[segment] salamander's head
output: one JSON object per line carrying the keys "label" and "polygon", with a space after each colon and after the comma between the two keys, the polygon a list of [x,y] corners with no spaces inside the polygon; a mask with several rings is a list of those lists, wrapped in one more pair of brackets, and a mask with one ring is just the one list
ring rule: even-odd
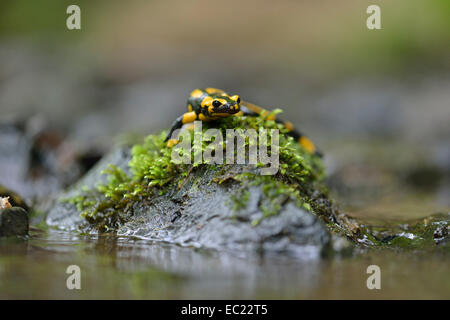
{"label": "salamander's head", "polygon": [[220,94],[213,94],[208,96],[208,98],[204,100],[205,105],[208,109],[209,116],[222,117],[227,117],[237,113],[240,111],[240,97],[237,95],[230,96],[225,93]]}

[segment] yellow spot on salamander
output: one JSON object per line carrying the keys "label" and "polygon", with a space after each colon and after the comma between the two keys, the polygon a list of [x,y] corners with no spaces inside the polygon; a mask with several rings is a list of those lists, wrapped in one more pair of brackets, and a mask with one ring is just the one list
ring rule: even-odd
{"label": "yellow spot on salamander", "polygon": [[204,116],[206,115],[201,114],[200,113],[198,117],[199,119],[199,120],[203,121],[207,121],[211,119],[211,118]]}
{"label": "yellow spot on salamander", "polygon": [[213,100],[213,98],[209,96],[208,96],[204,98],[201,103],[201,107],[204,108],[209,106]]}
{"label": "yellow spot on salamander", "polygon": [[197,98],[198,97],[202,96],[203,94],[203,93],[200,89],[196,89],[192,91],[190,95],[193,97]]}
{"label": "yellow spot on salamander", "polygon": [[272,121],[276,119],[276,116],[274,115],[270,115],[270,112],[266,110],[263,110],[259,113],[263,116],[266,117],[267,120],[272,120]]}
{"label": "yellow spot on salamander", "polygon": [[223,90],[215,88],[206,88],[205,91],[209,94],[225,94],[225,92]]}
{"label": "yellow spot on salamander", "polygon": [[250,110],[254,112],[259,114],[263,111],[265,110],[261,107],[246,101],[245,100],[242,104],[248,108]]}
{"label": "yellow spot on salamander", "polygon": [[232,115],[229,113],[214,113],[213,116],[215,117],[219,117],[223,118],[224,117],[228,117]]}
{"label": "yellow spot on salamander", "polygon": [[168,139],[167,146],[170,148],[179,143],[179,140],[177,139],[170,139],[169,141]]}
{"label": "yellow spot on salamander", "polygon": [[300,145],[304,147],[305,149],[311,153],[314,153],[316,149],[316,148],[313,142],[309,139],[304,136],[301,136],[298,141]]}
{"label": "yellow spot on salamander", "polygon": [[287,121],[284,123],[286,129],[289,131],[292,131],[294,128],[293,124],[291,122]]}
{"label": "yellow spot on salamander", "polygon": [[196,113],[192,111],[192,112],[185,113],[183,116],[182,121],[183,124],[194,122],[197,118],[197,117]]}

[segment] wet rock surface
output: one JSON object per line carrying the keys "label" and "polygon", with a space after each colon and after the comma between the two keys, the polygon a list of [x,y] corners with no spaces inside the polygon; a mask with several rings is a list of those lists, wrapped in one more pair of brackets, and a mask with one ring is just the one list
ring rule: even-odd
{"label": "wet rock surface", "polygon": [[28,235],[28,228],[29,230],[28,221],[28,214],[23,208],[17,207],[11,207],[13,208],[4,209],[0,210],[0,237],[17,236],[23,236]]}
{"label": "wet rock surface", "polygon": [[[319,219],[308,212],[295,206],[293,202],[288,202],[277,215],[264,219],[256,226],[251,226],[252,216],[259,216],[263,214],[256,205],[263,195],[258,188],[253,189],[248,206],[237,215],[229,206],[229,192],[237,192],[238,186],[230,186],[226,188],[219,187],[200,188],[194,191],[187,187],[180,191],[180,196],[188,199],[178,204],[166,197],[158,200],[149,207],[141,206],[136,212],[134,219],[120,228],[117,233],[156,240],[160,240],[198,247],[206,247],[220,249],[224,248],[242,250],[283,251],[307,257],[311,256],[316,257],[330,241],[330,236],[329,232]],[[175,219],[174,215],[180,215]]]}
{"label": "wet rock surface", "polygon": [[[263,216],[260,205],[264,197],[260,187],[252,187],[245,207],[235,211],[232,207],[231,196],[240,192],[241,185],[232,179],[221,185],[214,181],[215,172],[205,165],[192,171],[180,188],[170,188],[166,194],[145,199],[134,205],[132,217],[117,230],[118,235],[122,235],[195,247],[241,250],[253,250],[265,252],[284,252],[305,258],[317,258],[331,245],[331,232],[318,217],[299,207],[291,200],[286,200],[278,214],[270,217],[265,217],[255,227],[251,222]],[[125,147],[116,150],[106,157],[73,188],[63,195],[55,207],[50,210],[47,220],[49,225],[71,230],[82,227],[86,223],[75,206],[62,200],[74,196],[82,187],[92,187],[104,181],[105,176],[100,173],[110,162],[126,171],[130,155],[129,149]],[[229,172],[241,172],[248,169],[238,165],[229,165]]]}
{"label": "wet rock surface", "polygon": [[433,237],[436,244],[440,244],[447,243],[450,241],[449,229],[448,222],[442,221],[436,228],[433,234]]}

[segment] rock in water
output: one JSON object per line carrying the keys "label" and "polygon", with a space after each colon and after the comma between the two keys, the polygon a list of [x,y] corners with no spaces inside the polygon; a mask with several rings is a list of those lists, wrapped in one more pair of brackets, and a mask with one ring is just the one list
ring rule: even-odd
{"label": "rock in water", "polygon": [[0,210],[0,237],[15,236],[23,236],[28,235],[28,214],[23,208],[19,207],[12,207],[12,208]]}
{"label": "rock in water", "polygon": [[[247,190],[237,181],[230,179],[221,184],[215,180],[217,172],[212,166],[203,166],[193,170],[179,189],[175,184],[168,187],[166,193],[143,199],[133,205],[133,214],[117,228],[117,234],[188,246],[221,249],[254,250],[268,252],[280,251],[290,253],[298,257],[307,258],[317,257],[330,247],[331,232],[319,217],[300,207],[290,198],[284,199],[278,213],[264,218],[263,205],[266,197],[263,191],[264,186],[252,186]],[[130,158],[130,149],[120,148],[108,155],[73,188],[67,192],[49,213],[46,223],[68,230],[91,228],[80,215],[80,211],[75,205],[64,200],[75,196],[86,188],[92,188],[106,180],[106,176],[100,173],[110,164],[127,171]],[[241,194],[246,191],[250,194],[244,206],[238,210],[233,209],[233,196]],[[252,169],[241,165],[227,165],[227,175],[233,175]]]}
{"label": "rock in water", "polygon": [[[283,126],[262,117],[258,119],[230,117],[212,125],[219,126],[224,133],[227,128],[279,129],[281,133],[279,143],[279,171],[274,175],[262,175],[261,166],[246,164],[225,164],[213,165],[206,163],[195,165],[174,162],[173,149],[167,146],[164,133],[147,137],[144,143],[129,147],[118,148],[106,157],[62,197],[50,211],[46,221],[49,225],[71,230],[79,229],[85,232],[102,232],[113,231],[121,235],[196,247],[261,252],[286,252],[304,258],[319,257],[326,249],[334,247],[331,240],[339,235],[351,236],[341,224],[339,216],[327,196],[322,183],[324,175],[323,165],[320,159],[303,148],[287,134]],[[203,145],[200,151],[211,152],[208,146]],[[203,135],[209,127],[206,123],[203,128]],[[200,150],[194,148],[194,153]]]}

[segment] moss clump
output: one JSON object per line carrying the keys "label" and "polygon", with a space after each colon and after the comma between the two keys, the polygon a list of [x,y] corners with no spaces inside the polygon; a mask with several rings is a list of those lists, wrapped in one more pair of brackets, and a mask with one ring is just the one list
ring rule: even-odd
{"label": "moss clump", "polygon": [[[288,135],[288,131],[283,125],[272,120],[268,120],[272,115],[276,115],[282,112],[280,109],[275,109],[273,112],[265,116],[253,117],[232,117],[223,119],[220,124],[223,133],[225,136],[225,130],[231,128],[245,128],[258,130],[260,129],[278,129],[280,133],[279,140],[279,158],[280,166],[279,174],[285,176],[293,181],[302,182],[313,182],[322,180],[325,176],[325,172],[323,164],[320,158],[308,152],[299,145],[292,137]],[[272,138],[272,132],[269,130],[267,132],[268,136],[267,143],[270,146],[269,142]],[[248,149],[250,143],[247,138],[245,142]]]}
{"label": "moss clump", "polygon": [[[108,176],[108,182],[93,189],[84,189],[78,196],[67,200],[76,205],[82,216],[94,227],[100,230],[105,231],[116,228],[133,214],[133,205],[141,201],[163,193],[172,187],[176,188],[183,184],[184,177],[188,175],[195,167],[203,165],[198,163],[190,165],[180,164],[172,160],[172,149],[167,147],[164,141],[165,131],[158,135],[149,135],[143,144],[137,144],[132,147],[128,173],[112,165],[102,172]],[[313,186],[325,177],[321,159],[307,152],[291,137],[287,135],[287,131],[283,125],[267,118],[282,111],[277,109],[272,113],[264,116],[254,117],[231,117],[208,123],[203,123],[203,134],[210,128],[220,128],[224,137],[226,129],[278,129],[280,133],[279,138],[279,172],[274,176],[263,176],[253,173],[252,182],[247,185],[262,185],[264,193],[268,199],[269,203],[261,208],[266,216],[276,214],[282,205],[278,197],[290,197],[296,199],[300,205],[307,209],[311,209],[309,196],[313,190]],[[236,210],[242,209],[250,196],[245,189],[241,197],[234,199]],[[194,159],[196,152],[203,152],[210,147],[210,143],[204,139],[200,150],[193,148],[190,159]],[[221,172],[223,177],[227,175],[227,164],[216,165],[216,171]],[[245,173],[232,178],[244,183]],[[271,130],[268,130],[268,146],[272,138]],[[251,142],[247,138],[245,141],[247,150]],[[226,146],[224,141],[221,147],[225,150]],[[191,142],[195,134],[191,133]],[[269,156],[271,151],[268,147]],[[248,173],[247,178],[252,174]]]}
{"label": "moss clump", "polygon": [[149,196],[173,179],[182,170],[182,166],[177,166],[171,162],[171,152],[164,141],[165,135],[163,131],[160,135],[151,135],[146,138],[143,144],[138,144],[132,147],[131,152],[132,157],[129,163],[129,174],[114,165],[109,165],[102,173],[108,175],[108,183],[99,185],[94,190],[83,188],[81,194],[66,201],[77,205],[77,209],[81,212],[81,216],[101,230],[105,231],[116,228],[121,222],[125,221],[132,208],[133,203]]}

